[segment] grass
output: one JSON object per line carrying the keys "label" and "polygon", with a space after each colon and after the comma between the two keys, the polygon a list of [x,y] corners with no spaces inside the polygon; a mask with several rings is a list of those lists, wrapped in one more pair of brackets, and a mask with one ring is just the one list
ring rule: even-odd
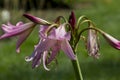
{"label": "grass", "polygon": [[[16,38],[12,38],[7,40],[1,41],[0,42],[0,80],[75,80],[75,77],[71,62],[70,61],[62,52],[57,56],[58,58],[58,65],[54,64],[51,66],[51,71],[48,72],[44,70],[42,65],[39,67],[35,69],[31,69],[31,63],[26,63],[24,60],[25,56],[26,56],[30,55],[33,50],[33,46],[35,43],[36,45],[38,41],[37,32],[37,27],[32,34],[29,37],[26,42],[22,45],[20,54],[16,54],[15,50],[15,46]],[[120,51],[114,49],[110,46],[107,43],[102,37],[101,35],[100,38],[100,42],[101,47],[100,52],[100,59],[95,59],[91,57],[89,57],[87,53],[83,44],[84,43],[80,43],[77,52],[79,57],[79,61],[81,65],[81,67],[83,74],[84,80],[120,80],[120,75],[119,77],[120,71]],[[114,2],[110,3],[97,2],[95,3],[90,5],[90,6],[74,10],[76,14],[77,18],[82,15],[86,15],[88,17],[94,22],[95,22],[96,26],[109,33],[119,39],[120,39],[119,35],[120,25],[120,11],[118,8],[118,3],[112,0],[110,0]],[[46,11],[38,11],[28,12],[39,17],[50,20],[54,20],[58,15],[65,15],[67,18],[71,10],[50,10]],[[11,18],[12,23],[15,23],[21,20],[22,20],[25,22],[29,21],[20,16],[24,13],[21,10],[18,14],[18,11],[11,11],[12,19]]]}

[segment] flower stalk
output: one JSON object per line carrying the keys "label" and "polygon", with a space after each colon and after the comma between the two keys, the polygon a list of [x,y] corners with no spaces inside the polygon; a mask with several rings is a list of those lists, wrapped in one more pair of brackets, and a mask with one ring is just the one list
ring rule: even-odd
{"label": "flower stalk", "polygon": [[[83,80],[82,72],[81,69],[80,64],[76,53],[76,60],[71,60],[74,70],[76,78],[76,80]],[[75,52],[75,51],[74,50],[74,52]]]}

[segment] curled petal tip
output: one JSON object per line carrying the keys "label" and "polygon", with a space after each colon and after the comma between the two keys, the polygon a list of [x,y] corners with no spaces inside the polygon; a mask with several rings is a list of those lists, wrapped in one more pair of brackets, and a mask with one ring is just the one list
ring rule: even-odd
{"label": "curled petal tip", "polygon": [[20,53],[20,49],[19,48],[15,50],[17,51],[15,52]]}
{"label": "curled petal tip", "polygon": [[26,58],[25,56],[25,61],[28,62],[33,60],[33,57],[31,57],[27,56]]}
{"label": "curled petal tip", "polygon": [[50,69],[45,66],[44,65],[44,69],[48,71],[50,71]]}
{"label": "curled petal tip", "polygon": [[46,64],[47,56],[48,52],[46,50],[43,55],[43,65],[45,70],[49,71],[50,69],[47,68]]}

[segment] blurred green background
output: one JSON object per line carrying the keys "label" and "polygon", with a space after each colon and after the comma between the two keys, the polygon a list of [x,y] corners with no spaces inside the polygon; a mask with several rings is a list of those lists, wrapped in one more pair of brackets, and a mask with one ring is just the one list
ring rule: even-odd
{"label": "blurred green background", "polygon": [[[120,11],[119,7],[120,1],[118,0],[67,0],[0,0],[0,14],[2,18],[2,13],[5,9],[6,10],[10,13],[10,16],[8,20],[4,20],[0,18],[0,24],[6,23],[9,19],[11,23],[15,24],[19,21],[29,22],[27,21],[30,21],[26,19],[21,15],[24,13],[29,13],[36,16],[40,17],[49,21],[54,21],[55,18],[60,15],[64,16],[68,18],[72,10],[74,11],[77,18],[78,18],[82,15],[85,15],[95,23],[97,27],[98,27],[103,30],[112,35],[118,39],[120,39]],[[52,63],[51,68],[50,66],[51,71],[46,71],[44,70],[42,65],[36,69],[32,69],[31,67],[31,63],[29,63],[25,62],[25,56],[27,56],[31,54],[34,48],[33,46],[38,43],[38,35],[37,26],[36,28],[25,42],[21,47],[21,53],[17,54],[15,51],[16,42],[17,38],[11,38],[3,40],[0,41],[0,80],[75,80],[74,70],[70,61],[65,55],[65,54],[61,52],[57,57],[58,59],[58,64]],[[114,49],[110,46],[108,44],[101,35],[100,38],[100,57],[99,59],[95,59],[89,56],[85,48],[83,41],[79,42],[79,46],[77,51],[79,58],[79,62],[80,62],[84,80],[120,80],[120,51]],[[0,31],[0,35],[4,32]]]}

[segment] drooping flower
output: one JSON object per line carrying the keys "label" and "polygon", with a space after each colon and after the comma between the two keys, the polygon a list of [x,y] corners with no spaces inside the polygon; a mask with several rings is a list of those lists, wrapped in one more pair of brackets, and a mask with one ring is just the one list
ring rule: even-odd
{"label": "drooping flower", "polygon": [[72,11],[70,16],[69,17],[69,22],[73,30],[75,29],[76,19],[74,12]]}
{"label": "drooping flower", "polygon": [[87,44],[87,48],[89,55],[95,57],[95,58],[99,58],[99,52],[98,54],[99,48],[98,40],[97,31],[89,29],[88,33]]}
{"label": "drooping flower", "polygon": [[49,25],[51,24],[47,21],[37,17],[33,16],[29,14],[23,14],[23,16],[27,18],[33,22],[38,24],[45,25]]}
{"label": "drooping flower", "polygon": [[103,35],[103,36],[107,41],[110,45],[116,49],[120,49],[120,41],[108,34],[104,32],[102,35]]}
{"label": "drooping flower", "polygon": [[2,28],[5,33],[1,36],[0,35],[0,39],[9,38],[10,37],[19,36],[19,38],[17,42],[16,49],[17,52],[21,51],[19,49],[20,45],[24,42],[29,35],[33,29],[35,25],[35,23],[29,22],[30,23],[26,23],[24,24],[23,22],[19,22],[15,25],[13,25],[9,23],[7,25],[3,24],[2,27]]}
{"label": "drooping flower", "polygon": [[[48,33],[50,34],[47,34],[43,31],[47,29],[47,27],[45,26],[41,26],[40,33],[41,38],[40,41],[37,46],[36,46],[34,51],[31,56],[27,57],[26,61],[32,61],[32,66],[33,68],[37,66],[41,63],[41,60],[43,60],[43,64],[45,69],[48,70],[50,70],[45,66],[55,59],[56,56],[59,51],[62,50],[70,59],[75,60],[76,58],[72,49],[68,41],[70,40],[70,33],[65,31],[65,28],[63,23],[62,26],[61,24],[58,28],[54,28]],[[48,57],[48,53],[50,54]]]}

